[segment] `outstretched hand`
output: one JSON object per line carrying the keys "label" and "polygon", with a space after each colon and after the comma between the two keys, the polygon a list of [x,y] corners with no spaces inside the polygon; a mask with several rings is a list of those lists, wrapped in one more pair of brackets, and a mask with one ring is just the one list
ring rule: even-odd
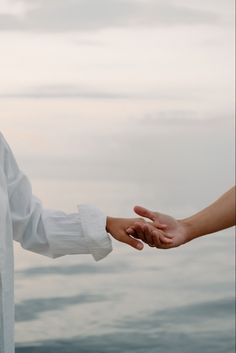
{"label": "outstretched hand", "polygon": [[145,208],[138,206],[137,205],[134,209],[137,215],[147,218],[153,222],[136,222],[134,226],[128,228],[127,233],[132,236],[141,240],[149,245],[149,246],[158,248],[167,249],[179,246],[187,242],[187,230],[185,224],[178,220],[168,215],[163,214],[156,212],[151,211]]}
{"label": "outstretched hand", "polygon": [[107,217],[107,224],[106,228],[107,232],[111,234],[115,239],[121,242],[125,243],[138,250],[142,250],[144,246],[142,242],[139,240],[135,239],[132,235],[127,233],[127,229],[134,227],[134,226],[138,221],[138,224],[143,224],[141,223],[146,222],[141,218],[135,218],[131,219],[127,218],[119,218]]}

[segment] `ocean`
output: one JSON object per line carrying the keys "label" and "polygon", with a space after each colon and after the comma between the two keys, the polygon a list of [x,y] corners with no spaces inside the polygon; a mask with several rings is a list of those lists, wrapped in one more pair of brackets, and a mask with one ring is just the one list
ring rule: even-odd
{"label": "ocean", "polygon": [[[179,248],[166,251],[146,247],[141,253],[113,240],[114,251],[105,259],[97,263],[88,255],[68,256],[54,260],[24,251],[19,245],[15,245],[16,349],[16,353],[206,353],[233,353],[235,346],[235,322],[234,251],[235,241],[233,228],[195,240]],[[232,161],[233,154],[221,152],[227,138],[217,141],[222,126],[214,131],[214,139],[210,142],[212,126],[208,128],[172,130],[153,141],[154,134],[150,126],[150,134],[126,133],[119,137],[100,139],[97,154],[75,164],[73,159],[54,158],[51,164],[46,158],[39,164],[27,159],[21,161],[32,181],[34,191],[43,201],[46,207],[62,209],[69,212],[76,212],[77,203],[94,203],[108,215],[129,217],[133,215],[132,206],[139,204],[180,217],[188,216],[211,202],[231,185],[233,173]],[[155,150],[153,155],[149,154],[152,146]]]}
{"label": "ocean", "polygon": [[[6,1],[0,1],[0,128],[13,150],[20,167],[31,179],[34,194],[42,200],[44,207],[69,212],[77,212],[77,205],[87,203],[95,205],[107,215],[115,217],[134,217],[133,206],[140,205],[180,218],[189,216],[210,204],[235,183],[235,32],[234,1],[180,1],[114,0],[92,1]],[[90,255],[73,255],[53,260],[24,250],[15,243],[15,263],[16,353],[235,353],[235,236],[233,228],[194,241],[179,248],[166,251],[146,247],[141,253],[113,240],[113,252],[97,264]]]}
{"label": "ocean", "polygon": [[234,290],[234,238],[231,230],[223,234],[213,235],[177,249],[166,252],[161,250],[145,249],[143,253],[115,244],[115,251],[106,259],[96,264],[89,256],[76,256],[53,260],[43,259],[37,255],[27,255],[16,248],[16,261],[18,269],[16,271],[16,329],[17,353],[47,353],[51,352],[76,353],[94,352],[99,353],[113,352],[120,353],[138,352],[143,353],[192,353],[198,352],[211,353],[233,353],[235,345],[234,338],[235,313]]}

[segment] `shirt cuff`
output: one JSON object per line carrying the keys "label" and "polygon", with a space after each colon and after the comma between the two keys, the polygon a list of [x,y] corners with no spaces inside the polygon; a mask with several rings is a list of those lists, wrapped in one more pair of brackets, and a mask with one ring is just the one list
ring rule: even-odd
{"label": "shirt cuff", "polygon": [[108,255],[112,250],[112,244],[111,239],[106,230],[106,217],[100,210],[93,206],[84,204],[85,205],[79,205],[78,208],[79,213],[81,222],[82,230],[84,236],[90,253],[91,253],[95,260],[98,261],[102,259]]}

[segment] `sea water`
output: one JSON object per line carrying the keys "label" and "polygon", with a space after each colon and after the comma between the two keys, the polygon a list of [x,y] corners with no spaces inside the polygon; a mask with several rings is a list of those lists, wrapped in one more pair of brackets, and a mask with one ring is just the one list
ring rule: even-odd
{"label": "sea water", "polygon": [[[233,353],[235,345],[234,331],[235,327],[234,280],[234,230],[230,229],[194,241],[181,247],[167,251],[145,247],[141,253],[113,240],[114,251],[105,259],[96,264],[90,255],[72,255],[54,260],[24,251],[16,244],[15,249],[16,348],[17,353],[215,353]],[[91,203],[96,205],[109,215],[129,217],[133,215],[132,206],[139,204],[171,214],[178,218],[189,216],[214,200],[233,183],[233,161],[232,144],[224,131],[226,124],[205,126],[201,124],[185,127],[169,126],[164,130],[159,126],[143,126],[139,129],[124,129],[124,133],[113,131],[111,137],[108,131],[87,141],[84,148],[93,146],[93,150],[73,151],[73,155],[54,157],[49,160],[46,154],[42,160],[37,156],[32,160],[22,159],[20,163],[32,181],[34,193],[41,198],[46,207],[61,209],[67,212],[76,212],[76,204]]]}

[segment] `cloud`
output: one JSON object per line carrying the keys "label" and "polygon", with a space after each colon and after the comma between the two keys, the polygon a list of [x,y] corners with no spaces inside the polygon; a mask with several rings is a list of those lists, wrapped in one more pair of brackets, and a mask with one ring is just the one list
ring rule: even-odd
{"label": "cloud", "polygon": [[6,93],[0,93],[0,99],[61,99],[59,98],[68,99],[108,99],[106,100],[113,99],[129,99],[135,96],[131,94],[106,92],[104,91],[95,90],[82,87],[70,86],[63,86],[57,85],[59,86],[51,86],[33,87],[22,91],[18,91]]}
{"label": "cloud", "polygon": [[[215,24],[221,22],[219,15],[216,12],[189,6],[173,0],[108,0],[49,0],[24,0],[27,10],[22,17],[11,14],[4,14],[0,15],[0,30],[14,30],[29,31],[52,32],[79,31],[83,30],[87,31],[118,27],[148,26],[181,25],[208,24]],[[19,0],[14,1],[19,3]]]}
{"label": "cloud", "polygon": [[129,91],[131,92],[123,91],[113,91],[109,90],[105,91],[91,87],[87,86],[72,85],[60,84],[56,85],[49,85],[41,86],[29,87],[20,91],[13,91],[5,93],[0,91],[0,99],[68,99],[97,99],[108,100],[131,99],[147,99],[178,100],[179,98],[193,95],[193,92],[176,92],[174,87],[164,88],[152,92],[146,91],[142,92]]}
{"label": "cloud", "polygon": [[140,124],[150,127],[159,127],[163,126],[170,127],[190,127],[195,126],[210,125],[218,123],[223,123],[225,124],[234,122],[234,114],[226,113],[223,117],[222,114],[212,113],[211,114],[195,110],[164,110],[166,111],[161,111],[154,113],[148,113],[139,119]]}

